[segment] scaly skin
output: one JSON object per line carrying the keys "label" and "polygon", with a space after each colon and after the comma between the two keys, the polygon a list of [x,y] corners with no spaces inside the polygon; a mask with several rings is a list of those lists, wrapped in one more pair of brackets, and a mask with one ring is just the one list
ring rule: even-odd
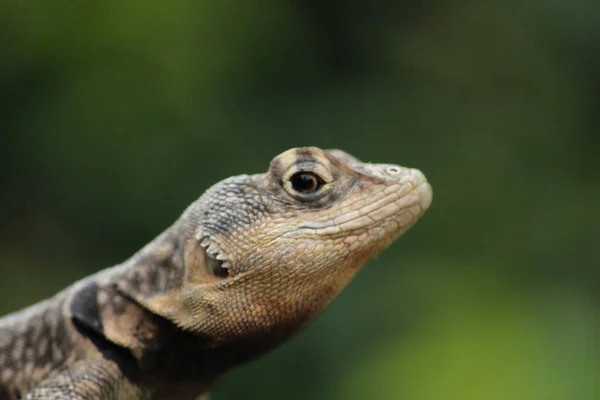
{"label": "scaly skin", "polygon": [[186,210],[177,222],[126,262],[80,281],[49,300],[0,320],[0,399],[91,399],[95,400],[194,399],[211,388],[219,376],[231,368],[255,358],[286,341],[326,308],[367,261],[416,223],[430,205],[432,197],[431,187],[419,171],[393,165],[363,163],[339,150],[324,151],[317,148],[300,148],[289,150],[275,158],[265,174],[234,176],[213,186]]}

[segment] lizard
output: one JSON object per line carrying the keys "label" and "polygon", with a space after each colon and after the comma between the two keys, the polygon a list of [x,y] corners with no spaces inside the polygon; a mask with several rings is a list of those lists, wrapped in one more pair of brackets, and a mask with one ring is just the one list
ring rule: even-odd
{"label": "lizard", "polygon": [[33,400],[81,399],[104,400],[193,399],[207,394],[225,372],[254,359],[286,342],[323,311],[352,279],[363,265],[416,223],[429,207],[432,200],[432,188],[421,171],[396,165],[364,163],[343,151],[305,147],[288,150],[274,158],[266,173],[230,177],[214,185],[186,209],[175,223],[126,261],[85,278],[45,301],[0,319],[0,400],[28,399]]}

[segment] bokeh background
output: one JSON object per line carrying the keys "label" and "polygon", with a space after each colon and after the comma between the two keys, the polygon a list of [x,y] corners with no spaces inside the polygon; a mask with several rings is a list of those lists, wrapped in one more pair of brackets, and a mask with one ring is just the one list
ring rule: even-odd
{"label": "bokeh background", "polygon": [[125,259],[171,223],[185,207],[213,183],[230,175],[265,171],[271,158],[289,147],[307,145],[341,148],[367,161],[392,162],[423,169],[434,186],[434,203],[425,218],[406,236],[367,267],[324,315],[289,345],[225,377],[214,393],[214,400],[241,399],[600,400],[600,160],[600,4],[597,0],[547,1],[384,1],[307,0],[246,2],[234,1],[103,1],[95,2],[2,0],[0,4],[0,313],[7,313],[50,295],[78,278]]}

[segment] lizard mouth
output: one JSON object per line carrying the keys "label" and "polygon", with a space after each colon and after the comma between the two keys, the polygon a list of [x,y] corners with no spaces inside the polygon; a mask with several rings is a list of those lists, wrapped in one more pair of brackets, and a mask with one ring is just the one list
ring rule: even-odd
{"label": "lizard mouth", "polygon": [[414,183],[390,185],[379,193],[382,193],[373,201],[357,209],[353,209],[363,199],[359,199],[345,206],[344,209],[352,209],[344,213],[342,209],[340,214],[326,220],[308,221],[297,225],[298,230],[306,230],[318,235],[345,235],[349,232],[363,230],[388,223],[398,228],[393,231],[404,231],[414,224],[430,206],[432,199],[431,187],[427,181],[423,180]]}

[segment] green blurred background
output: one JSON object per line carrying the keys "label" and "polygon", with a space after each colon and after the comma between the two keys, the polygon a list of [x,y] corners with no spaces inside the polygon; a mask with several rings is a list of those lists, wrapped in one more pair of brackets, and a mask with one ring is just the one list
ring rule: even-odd
{"label": "green blurred background", "polygon": [[596,0],[554,1],[383,1],[302,0],[282,1],[29,1],[3,0],[0,4],[0,219],[0,314],[12,311],[52,294],[78,278],[125,259],[171,223],[209,185],[230,175],[265,171],[271,158],[289,147],[305,145],[341,148],[366,161],[391,162],[423,169],[434,187],[434,203],[425,218],[408,234],[366,268],[323,317],[292,342],[268,356],[225,377],[213,395],[216,400],[236,399],[577,400],[600,400],[600,160],[600,3]]}

